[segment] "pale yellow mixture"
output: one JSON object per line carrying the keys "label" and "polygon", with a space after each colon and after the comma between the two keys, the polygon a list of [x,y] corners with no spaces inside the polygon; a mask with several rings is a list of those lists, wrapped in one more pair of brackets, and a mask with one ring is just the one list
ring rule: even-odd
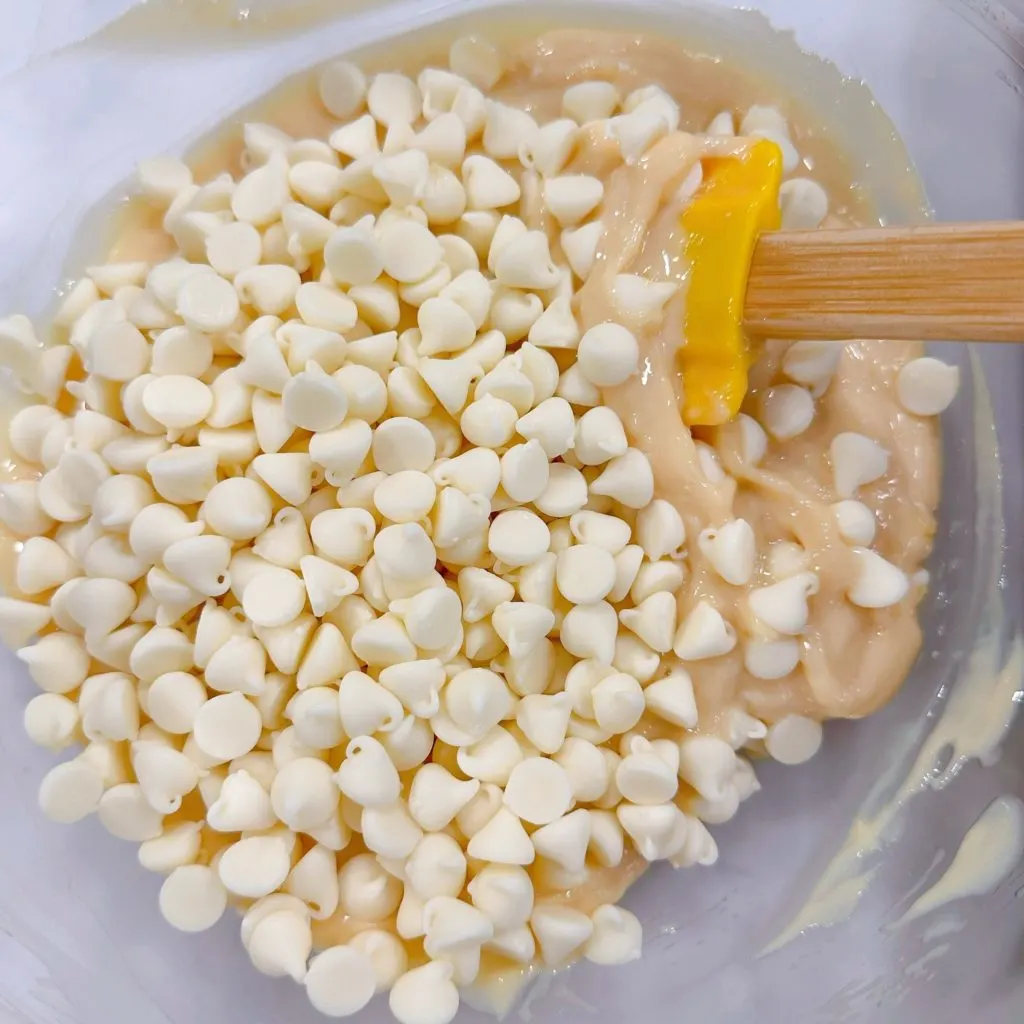
{"label": "pale yellow mixture", "polygon": [[[694,439],[676,411],[680,382],[673,355],[679,342],[685,297],[680,291],[659,328],[640,335],[642,374],[603,396],[653,463],[657,494],[675,504],[687,524],[690,573],[678,597],[682,613],[707,596],[742,633],[750,632],[744,587],[731,587],[714,573],[691,541],[704,529],[741,516],[754,526],[759,555],[775,541],[795,541],[805,548],[822,587],[813,600],[800,666],[785,679],[764,682],[745,671],[741,647],[722,657],[688,664],[699,706],[701,731],[718,732],[724,711],[738,707],[769,723],[792,714],[819,719],[860,717],[878,709],[898,690],[922,641],[915,610],[925,588],[918,580],[898,605],[880,611],[856,607],[845,598],[856,571],[855,556],[836,531],[828,443],[840,431],[857,431],[877,440],[890,454],[887,476],[857,493],[879,520],[875,550],[912,577],[929,553],[939,492],[940,456],[936,421],[906,415],[896,397],[898,367],[920,353],[912,346],[874,341],[847,345],[828,391],[817,400],[813,426],[793,441],[770,442],[766,457],[757,468],[743,463],[737,424],[697,433],[714,447],[729,477],[712,483],[700,468]],[[684,129],[701,130],[718,111],[765,101],[763,85],[716,61],[682,56],[677,46],[653,39],[566,29],[516,46],[495,97],[528,108],[540,121],[558,116],[562,92],[572,83],[600,77],[626,90],[657,82],[680,103]],[[703,151],[690,136],[668,135],[637,166],[624,166],[605,138],[593,135],[584,142],[566,173],[588,173],[604,179],[604,236],[595,270],[573,300],[582,330],[610,318],[610,280],[622,271],[679,280],[685,273],[676,189]],[[786,109],[800,154],[830,194],[833,223],[871,222],[871,205],[851,180],[845,161],[820,130]],[[335,125],[315,100],[313,78],[293,80],[243,116],[279,126],[295,137],[325,137]],[[161,214],[132,202],[118,228],[108,259],[154,261],[172,255],[174,242],[160,228]],[[585,889],[565,896],[583,910],[615,901],[647,865],[631,850],[618,868],[593,871]],[[241,132],[236,129],[199,148],[191,162],[199,183],[222,171],[240,172]],[[768,342],[752,373],[747,405],[756,412],[763,390],[780,380],[785,344]],[[318,947],[341,942],[362,926],[340,915],[314,925]],[[5,538],[2,565],[6,593],[17,596],[10,569],[11,540]],[[546,228],[557,260],[558,230],[538,212],[529,226]],[[665,722],[643,720],[650,735],[675,733]],[[1,467],[4,480],[23,472],[9,460]],[[770,582],[762,565],[751,585]],[[430,54],[417,54],[415,67],[430,63]]]}

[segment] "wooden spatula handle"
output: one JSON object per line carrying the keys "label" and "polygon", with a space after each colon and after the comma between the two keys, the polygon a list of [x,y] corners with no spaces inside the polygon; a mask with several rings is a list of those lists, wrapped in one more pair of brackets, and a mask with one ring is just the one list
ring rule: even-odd
{"label": "wooden spatula handle", "polygon": [[745,328],[756,336],[785,339],[849,339],[868,338],[1024,342],[1024,222],[994,222],[891,228],[821,230],[764,234],[758,241],[752,262],[745,307]]}

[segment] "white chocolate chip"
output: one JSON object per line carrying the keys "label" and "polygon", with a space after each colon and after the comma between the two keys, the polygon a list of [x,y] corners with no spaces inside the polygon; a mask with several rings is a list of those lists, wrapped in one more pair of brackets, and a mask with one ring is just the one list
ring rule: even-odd
{"label": "white chocolate chip", "polygon": [[[519,818],[507,807],[500,807],[474,832],[467,847],[467,854],[472,857],[498,864],[525,865],[533,863],[536,855],[532,843]],[[459,817],[460,829],[462,816],[474,806],[472,802]],[[497,790],[499,801],[501,791]]]}
{"label": "white chocolate chip", "polygon": [[630,112],[612,117],[606,122],[608,136],[618,143],[624,161],[629,165],[636,164],[647,150],[671,129],[670,120],[665,110],[656,103],[642,103]]}
{"label": "white chocolate chip", "polygon": [[198,822],[189,822],[166,831],[160,836],[140,844],[138,857],[140,863],[145,869],[167,875],[176,869],[195,863],[200,851],[200,835],[201,827]]}
{"label": "white chocolate chip", "polygon": [[351,330],[355,325],[358,318],[358,310],[354,300],[336,288],[315,281],[300,284],[295,294],[295,305],[304,323],[310,326],[330,331],[345,332]]}
{"label": "white chocolate chip", "polygon": [[854,431],[837,434],[830,444],[829,453],[831,460],[836,494],[841,498],[853,498],[860,487],[873,482],[884,476],[888,470],[889,454],[876,441]]}
{"label": "white chocolate chip", "polygon": [[575,606],[566,613],[563,619],[560,632],[560,639],[564,648],[579,659],[593,658],[610,665],[613,657],[618,625],[617,617],[614,608],[604,600],[590,604]]}
{"label": "white chocolate chip", "polygon": [[161,914],[174,927],[183,932],[199,932],[213,927],[223,914],[227,904],[227,892],[211,868],[198,865],[179,866],[167,877],[160,891],[159,903]]}
{"label": "white chocolate chip", "polygon": [[139,785],[148,803],[163,814],[172,814],[180,809],[183,798],[195,788],[200,780],[199,771],[193,762],[185,755],[160,743],[139,740],[132,746],[132,762]]}
{"label": "white chocolate chip", "polygon": [[334,430],[346,416],[348,405],[347,396],[335,379],[323,371],[319,364],[312,362],[285,384],[282,395],[284,413],[289,423],[303,429],[315,432]]}
{"label": "white chocolate chip", "polygon": [[558,553],[556,569],[556,584],[560,593],[573,604],[582,605],[602,601],[610,592],[615,582],[615,563],[612,555],[599,545],[583,543],[572,546]]}
{"label": "white chocolate chip", "polygon": [[550,350],[576,350],[579,341],[580,332],[568,298],[560,296],[552,300],[542,314],[535,319],[529,328],[528,335],[529,341],[536,346]]}
{"label": "white chocolate chip", "polygon": [[416,202],[424,196],[430,172],[430,163],[426,153],[418,149],[408,149],[394,154],[378,157],[374,162],[372,171],[373,175],[381,185],[393,206],[407,206]]}
{"label": "white chocolate chip", "polygon": [[814,401],[809,391],[795,385],[783,384],[771,387],[765,393],[761,402],[764,426],[771,435],[779,440],[789,440],[800,435],[808,429],[814,419]]}
{"label": "white chocolate chip", "polygon": [[566,116],[572,118],[580,124],[604,120],[612,116],[618,107],[621,99],[620,94],[616,86],[610,82],[600,81],[587,81],[570,86],[563,95],[562,108]]}
{"label": "white chocolate chip", "polygon": [[554,613],[550,609],[530,602],[505,602],[497,606],[492,615],[492,627],[505,644],[513,658],[526,657],[553,628],[555,621]]}
{"label": "white chocolate chip", "polygon": [[584,871],[586,855],[591,833],[590,812],[584,809],[579,809],[537,829],[531,837],[538,855],[557,865],[570,874],[578,874]]}
{"label": "white chocolate chip", "polygon": [[469,903],[447,896],[436,896],[426,901],[423,912],[424,948],[429,956],[439,959],[477,948],[493,936],[493,926],[488,918]]}
{"label": "white chocolate chip", "polygon": [[474,395],[476,400],[494,399],[512,406],[518,416],[524,415],[530,408],[536,396],[533,382],[527,374],[521,371],[520,366],[522,356],[517,356],[502,360],[478,382]]}
{"label": "white chocolate chip", "polygon": [[622,422],[613,410],[605,406],[600,406],[587,410],[576,424],[573,453],[582,465],[591,466],[602,465],[625,454],[628,448],[628,442]]}
{"label": "white chocolate chip", "polygon": [[652,561],[656,561],[679,550],[685,542],[686,532],[682,518],[674,505],[662,499],[656,499],[638,513],[636,524],[636,537],[646,556]]}
{"label": "white chocolate chip", "polygon": [[295,619],[304,605],[306,592],[302,581],[295,572],[276,566],[271,566],[255,576],[244,590],[243,605],[246,616],[257,626],[280,626]]}
{"label": "white chocolate chip", "polygon": [[768,586],[753,588],[748,595],[748,603],[751,611],[765,625],[785,635],[799,635],[805,630],[809,615],[808,598],[818,592],[819,582],[816,573],[801,572]]}
{"label": "white chocolate chip", "polygon": [[576,277],[585,281],[593,268],[605,227],[599,219],[577,228],[564,230],[560,237],[561,247]]}
{"label": "white chocolate chip", "polygon": [[665,655],[673,648],[673,640],[676,629],[677,609],[676,597],[671,593],[660,591],[646,597],[632,609],[626,608],[619,612],[620,621],[651,649]]}
{"label": "white chocolate chip", "polygon": [[391,805],[398,797],[401,785],[398,775],[384,748],[372,737],[362,736],[351,740],[346,749],[346,758],[341,764],[337,773],[337,785],[343,794],[364,807],[377,807]]}
{"label": "white chocolate chip", "polygon": [[449,65],[454,73],[470,81],[482,90],[490,90],[498,83],[504,71],[500,51],[484,37],[470,35],[460,37],[453,42],[449,50]]}
{"label": "white chocolate chip", "polygon": [[45,693],[34,697],[25,708],[23,723],[27,734],[33,742],[55,752],[65,748],[73,742],[79,721],[79,709],[75,703],[62,695]]}
{"label": "white chocolate chip", "polygon": [[491,864],[484,866],[467,885],[467,891],[474,906],[490,920],[495,930],[500,931],[520,927],[527,922],[533,907],[534,896],[533,885],[527,872],[519,865]]}
{"label": "white chocolate chip", "polygon": [[498,209],[511,205],[520,199],[520,187],[515,178],[489,157],[481,155],[474,155],[466,158],[462,165],[462,173],[468,208],[475,211],[482,211]]}
{"label": "white chocolate chip", "polygon": [[[570,520],[570,530],[578,543],[595,545],[603,548],[614,556],[618,555],[629,543],[631,532],[630,525],[623,520],[611,515],[586,510],[574,514]],[[641,559],[644,552],[638,547]]]}
{"label": "white chocolate chip", "polygon": [[531,137],[526,138],[520,145],[518,153],[519,160],[523,166],[547,178],[560,174],[565,168],[576,151],[581,135],[579,127],[573,119],[563,118],[543,124]]}
{"label": "white chocolate chip", "polygon": [[207,809],[207,821],[210,827],[218,831],[225,832],[259,831],[270,828],[278,822],[269,795],[260,783],[244,769],[230,773],[224,781],[217,799]]}
{"label": "white chocolate chip", "polygon": [[224,887],[233,894],[255,899],[275,891],[283,884],[291,868],[288,845],[283,837],[277,836],[255,836],[242,839],[225,850],[218,863],[218,874]]}
{"label": "white chocolate chip", "polygon": [[108,832],[117,838],[138,843],[154,838],[161,833],[163,815],[148,803],[139,784],[122,783],[109,788],[100,800],[96,814]]}
{"label": "white chocolate chip", "polygon": [[[490,777],[496,773],[500,776],[508,770],[504,766],[511,748],[501,731],[495,731],[494,727],[513,713],[514,699],[505,682],[499,675],[487,669],[469,668],[455,675],[444,690],[444,710],[456,727],[462,731],[467,742],[460,750],[460,766],[469,775],[487,781],[500,781]],[[513,761],[518,759],[518,750],[513,750]]]}
{"label": "white chocolate chip", "polygon": [[596,325],[585,332],[580,340],[577,352],[578,364],[586,379],[598,387],[612,387],[622,383],[638,371],[639,349],[635,336],[625,327],[611,322]]}
{"label": "white chocolate chip", "polygon": [[382,921],[395,912],[402,898],[402,885],[396,878],[387,873],[373,854],[359,854],[350,858],[342,865],[339,875],[340,908],[346,913],[360,920],[371,922]]}
{"label": "white chocolate chip", "polygon": [[823,222],[828,214],[829,203],[828,194],[820,184],[806,177],[795,177],[787,180],[780,186],[779,197],[783,230],[808,230],[816,228]]}
{"label": "white chocolate chip", "polygon": [[691,729],[695,728],[698,722],[698,711],[694,694],[693,684],[688,672],[680,666],[670,672],[667,676],[648,685],[644,692],[646,708],[659,717],[675,725]]}
{"label": "white chocolate chip", "polygon": [[576,951],[590,939],[594,929],[591,919],[579,911],[558,903],[537,903],[530,918],[530,925],[539,944],[544,964],[550,967],[558,966],[568,961]]}
{"label": "white chocolate chip", "polygon": [[404,802],[399,800],[386,807],[365,807],[360,817],[363,839],[368,849],[384,861],[393,861],[401,863],[410,857],[423,835],[422,831],[411,817]]}
{"label": "white chocolate chip", "polygon": [[44,778],[39,788],[39,805],[46,817],[57,823],[70,824],[80,820],[97,810],[104,791],[104,780],[95,767],[80,757],[58,765],[51,769]]}
{"label": "white chocolate chip", "polygon": [[78,575],[80,571],[75,561],[56,542],[42,536],[34,536],[25,541],[17,558],[16,579],[18,589],[25,595],[39,594],[57,587]]}
{"label": "white chocolate chip", "polygon": [[312,933],[308,914],[304,910],[293,910],[289,908],[264,914],[252,929],[246,947],[254,967],[261,972],[272,977],[289,977],[300,983],[306,975],[307,963],[312,947]]}
{"label": "white chocolate chip", "polygon": [[561,749],[565,741],[572,708],[570,698],[564,693],[557,694],[526,694],[520,701],[516,711],[516,722],[525,737],[543,754],[556,755]]}
{"label": "white chocolate chip", "polygon": [[761,462],[766,453],[768,441],[766,433],[759,423],[751,417],[741,413],[737,418],[740,434],[740,457],[748,466],[754,466]]}
{"label": "white chocolate chip", "polygon": [[811,389],[816,395],[826,388],[837,369],[843,352],[842,346],[832,341],[802,341],[795,343],[788,348],[783,358],[783,370],[788,378]]}
{"label": "white chocolate chip", "polygon": [[362,109],[366,94],[366,78],[362,71],[352,63],[342,60],[329,62],[321,71],[318,84],[320,99],[326,109],[336,118],[344,120],[352,117]]}
{"label": "white chocolate chip", "polygon": [[390,610],[401,617],[411,640],[421,650],[427,652],[446,650],[461,640],[461,603],[457,593],[452,589],[441,585],[422,590],[414,598],[392,602]]}
{"label": "white chocolate chip", "polygon": [[211,450],[193,447],[175,447],[149,459],[146,467],[151,477],[153,485],[158,494],[167,501],[177,504],[190,504],[203,501],[217,483],[217,455]]}
{"label": "white chocolate chip", "polygon": [[[259,264],[262,254],[261,237],[258,230],[252,225],[244,222],[234,222],[221,225],[213,230],[207,237],[205,242],[207,259],[216,272],[227,279],[233,279],[241,272]],[[154,348],[154,363],[156,358],[156,352]]]}
{"label": "white chocolate chip", "polygon": [[262,724],[258,709],[242,694],[237,692],[215,696],[201,706],[196,713],[194,722],[193,735],[198,746],[205,753],[219,761],[227,761],[239,757],[253,749],[262,730]]}
{"label": "white chocolate chip", "polygon": [[645,327],[659,323],[663,318],[666,305],[679,290],[678,283],[657,281],[641,275],[620,274],[615,277],[612,287],[612,299],[618,314],[635,328]]}
{"label": "white chocolate chip", "polygon": [[477,622],[491,614],[498,605],[511,600],[515,593],[515,589],[510,583],[483,569],[471,566],[462,569],[458,576],[459,589],[462,600],[464,620],[469,623]]}
{"label": "white chocolate chip", "polygon": [[504,798],[506,806],[518,817],[533,824],[544,825],[554,821],[569,810],[572,804],[572,791],[568,776],[560,764],[546,758],[536,757],[526,759],[514,767],[505,786]]}
{"label": "white chocolate chip", "polygon": [[534,440],[522,445],[515,445],[502,456],[502,485],[505,491],[514,501],[525,504],[535,500],[543,494],[549,482],[549,470],[548,457],[540,443]]}
{"label": "white chocolate chip", "polygon": [[551,257],[547,235],[540,231],[529,230],[501,244],[497,235],[491,249],[494,275],[499,283],[509,288],[532,290],[542,290],[553,288],[559,282],[560,274]]}
{"label": "white chocolate chip", "polygon": [[853,549],[858,565],[857,577],[848,593],[849,600],[857,606],[867,608],[887,608],[899,603],[910,590],[910,581],[904,572],[871,549],[861,547]]}
{"label": "white chocolate chip", "polygon": [[744,664],[748,672],[755,678],[769,680],[781,679],[793,672],[800,662],[800,649],[798,643],[792,640],[769,641],[761,640],[752,640],[744,648]]}
{"label": "white chocolate chip", "polygon": [[422,100],[420,91],[412,80],[403,75],[395,73],[382,73],[375,76],[367,93],[366,100],[369,111],[378,122],[387,127],[397,124],[412,125],[420,114]]}
{"label": "white chocolate chip", "polygon": [[408,955],[403,944],[394,933],[381,929],[366,929],[350,939],[348,945],[366,954],[372,962],[377,993],[389,991],[395,983],[405,972],[408,966]]}
{"label": "white chocolate chip", "polygon": [[511,566],[526,566],[534,563],[548,550],[550,543],[550,530],[540,517],[524,509],[516,509],[500,513],[491,523],[488,534],[488,549],[503,562]]}
{"label": "white chocolate chip", "polygon": [[441,833],[422,836],[405,863],[405,873],[408,883],[415,889],[416,895],[426,902],[438,896],[453,898],[461,893],[466,881],[467,863],[465,855],[459,844],[449,835]]}
{"label": "white chocolate chip", "polygon": [[586,960],[605,966],[625,964],[641,958],[643,936],[642,927],[635,915],[618,906],[605,904],[596,908],[592,914],[593,932],[583,949]]}
{"label": "white chocolate chip", "polygon": [[863,547],[870,545],[875,537],[877,525],[874,513],[864,504],[855,500],[847,499],[836,503],[832,507],[839,533],[848,543]]}
{"label": "white chocolate chip", "polygon": [[958,390],[960,379],[960,369],[930,357],[923,357],[912,360],[901,367],[897,377],[897,392],[900,402],[908,412],[921,416],[939,415],[951,404]]}
{"label": "white chocolate chip", "polygon": [[634,805],[623,802],[616,808],[616,815],[624,831],[630,836],[636,848],[646,860],[661,860],[673,856],[685,841],[687,826],[687,819],[681,810],[673,804],[649,805]]}
{"label": "white chocolate chip", "polygon": [[590,485],[591,494],[603,495],[611,498],[628,508],[641,509],[650,503],[654,495],[654,480],[650,462],[644,453],[631,447],[625,453],[610,460],[602,472]]}
{"label": "white chocolate chip", "polygon": [[459,992],[452,980],[453,966],[447,962],[432,961],[411,970],[399,977],[392,987],[389,997],[389,1007],[399,1024],[449,1024],[456,1016],[459,1006]]}
{"label": "white chocolate chip", "polygon": [[819,723],[799,715],[789,715],[770,726],[765,739],[765,746],[770,756],[781,763],[789,765],[801,764],[809,760],[817,753],[822,741],[822,729]]}
{"label": "white chocolate chip", "polygon": [[738,586],[747,585],[753,573],[756,555],[754,532],[749,523],[741,518],[727,522],[717,529],[707,528],[698,536],[698,546],[713,568],[726,582]]}
{"label": "white chocolate chip", "polygon": [[191,170],[178,157],[163,155],[145,159],[139,162],[136,171],[136,176],[140,189],[144,195],[165,205],[169,204],[177,195],[192,185],[193,179]]}
{"label": "white chocolate chip", "polygon": [[[728,653],[735,647],[737,640],[734,628],[710,602],[701,599],[681,622],[675,638],[673,649],[677,656],[686,661],[694,661],[717,657]],[[755,590],[750,599],[753,606]]]}
{"label": "white chocolate chip", "polygon": [[367,954],[351,946],[341,945],[331,947],[316,955],[311,961],[303,982],[308,996],[315,1009],[328,1016],[335,1017],[349,1016],[357,1013],[369,1003],[376,989],[376,979],[372,961]]}
{"label": "white chocolate chip", "polygon": [[[355,160],[364,159],[375,156],[379,151],[377,136],[377,126],[370,114],[365,114],[334,130],[329,137],[330,146],[338,152]],[[332,209],[332,219],[339,223],[334,214]]]}
{"label": "white chocolate chip", "polygon": [[599,680],[591,692],[595,719],[601,728],[611,733],[623,733],[634,727],[642,716],[645,705],[643,690],[635,678],[623,672],[615,672]]}
{"label": "white chocolate chip", "polygon": [[425,472],[430,466],[436,456],[436,443],[428,428],[418,421],[405,417],[394,417],[379,426],[374,434],[371,448],[374,461],[378,469],[386,473],[396,473],[403,470],[414,470]]}
{"label": "white chocolate chip", "polygon": [[471,345],[476,335],[476,326],[470,313],[451,298],[433,297],[428,299],[419,307],[418,324],[421,333],[420,356],[432,356],[444,353],[458,353]]}
{"label": "white chocolate chip", "polygon": [[87,370],[109,380],[129,381],[145,373],[150,363],[150,348],[144,335],[132,324],[122,321],[113,321],[102,325],[90,336],[84,361]]}
{"label": "white chocolate chip", "polygon": [[502,103],[488,100],[486,104],[483,144],[485,151],[491,156],[498,159],[515,159],[521,150],[530,146],[538,133],[538,125],[532,116],[525,111]]}
{"label": "white chocolate chip", "polygon": [[382,570],[397,580],[413,581],[422,579],[433,570],[436,560],[436,552],[434,546],[421,525],[413,522],[384,527],[374,539],[373,549]]}
{"label": "white chocolate chip", "polygon": [[572,174],[546,178],[543,187],[543,201],[556,220],[564,227],[573,226],[585,219],[600,203],[604,194],[604,186],[600,179],[588,175]]}
{"label": "white chocolate chip", "polygon": [[442,766],[435,764],[425,764],[417,772],[413,780],[409,795],[409,809],[413,817],[421,827],[430,831],[438,831],[446,827],[479,791],[480,781],[473,779],[463,781],[456,779]]}
{"label": "white chocolate chip", "polygon": [[435,270],[442,257],[442,250],[439,242],[427,228],[412,220],[397,220],[378,226],[377,233],[385,272],[396,281],[403,283],[411,283],[422,280]]}
{"label": "white chocolate chip", "polygon": [[[274,337],[268,334],[258,334],[253,336],[246,346],[243,361],[238,368],[239,378],[246,384],[279,395],[292,376],[279,343]],[[228,423],[221,423],[222,426],[232,425]]]}
{"label": "white chocolate chip", "polygon": [[191,275],[182,285],[177,294],[177,311],[188,327],[200,332],[217,333],[227,330],[234,322],[239,313],[239,298],[233,284],[213,272]]}

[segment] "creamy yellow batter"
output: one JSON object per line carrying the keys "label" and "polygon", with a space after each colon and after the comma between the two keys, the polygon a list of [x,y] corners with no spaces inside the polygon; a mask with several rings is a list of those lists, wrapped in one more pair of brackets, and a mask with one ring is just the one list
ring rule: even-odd
{"label": "creamy yellow batter", "polygon": [[[694,682],[702,731],[719,732],[723,713],[738,707],[770,723],[793,713],[814,718],[859,717],[877,709],[896,692],[921,646],[915,609],[924,591],[918,583],[900,604],[884,610],[862,610],[845,599],[857,566],[850,548],[839,536],[833,516],[828,444],[838,431],[856,431],[872,437],[891,453],[887,475],[857,494],[878,518],[877,551],[912,577],[930,551],[940,480],[939,438],[936,423],[908,416],[898,404],[894,382],[900,365],[920,354],[916,346],[875,341],[848,344],[827,393],[817,401],[814,425],[795,440],[772,444],[759,468],[744,466],[739,456],[739,432],[734,424],[698,435],[715,448],[731,479],[712,483],[700,469],[695,441],[678,416],[679,375],[675,363],[685,297],[681,290],[659,328],[640,333],[643,373],[604,395],[653,464],[658,495],[676,504],[688,527],[690,573],[678,596],[681,614],[706,597],[746,633],[746,588],[726,585],[702,558],[693,541],[702,530],[740,516],[754,525],[759,555],[774,541],[796,541],[805,548],[822,587],[813,600],[800,666],[785,679],[768,682],[752,677],[743,666],[742,651],[688,666]],[[719,109],[741,110],[760,99],[757,82],[730,66],[681,53],[677,46],[653,38],[565,29],[515,46],[509,53],[510,70],[496,90],[496,98],[528,108],[540,121],[557,115],[565,86],[594,77],[611,81],[625,89],[659,83],[681,104],[685,128],[699,131]],[[684,135],[669,135],[632,168],[609,158],[605,141],[591,134],[567,170],[604,179],[604,234],[595,271],[573,300],[582,330],[610,317],[610,281],[623,272],[683,281],[680,205],[671,197],[709,144]],[[870,222],[871,205],[851,178],[842,154],[795,110],[786,110],[799,151],[829,193],[834,223]],[[327,135],[334,125],[314,98],[312,77],[293,80],[244,116],[277,125],[297,137]],[[174,242],[161,229],[158,214],[133,201],[120,222],[108,256],[112,260],[158,260],[172,254]],[[586,885],[562,897],[584,910],[616,900],[646,865],[631,853],[619,868],[592,872]],[[192,161],[197,181],[240,169],[241,133],[234,129],[198,149]],[[785,345],[769,342],[752,372],[748,406],[755,411],[764,390],[779,380]],[[362,925],[339,917],[316,925],[318,946],[343,941]],[[4,537],[0,554],[6,592],[15,595],[10,569],[13,541]],[[556,254],[558,231],[538,215],[531,226],[548,230]],[[24,470],[8,459],[0,476],[12,480]],[[767,582],[763,567],[751,585]],[[673,734],[660,722],[658,734]]]}

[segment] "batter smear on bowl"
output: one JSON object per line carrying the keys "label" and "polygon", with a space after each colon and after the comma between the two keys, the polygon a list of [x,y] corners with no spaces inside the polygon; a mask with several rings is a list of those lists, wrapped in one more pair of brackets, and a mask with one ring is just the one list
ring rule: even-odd
{"label": "batter smear on bowl", "polygon": [[10,553],[0,628],[42,691],[25,710],[31,738],[70,757],[45,776],[39,802],[53,820],[72,823],[94,812],[113,835],[138,843],[140,864],[164,875],[160,912],[186,932],[211,928],[231,905],[242,914],[241,938],[258,970],[303,984],[313,1005],[330,1016],[353,1015],[381,991],[402,1024],[446,1024],[466,988],[583,958],[614,965],[641,955],[641,922],[616,902],[649,862],[710,866],[719,854],[711,831],[757,791],[756,758],[799,764],[819,750],[823,719],[868,715],[895,693],[921,645],[915,609],[925,590],[939,479],[938,415],[955,396],[958,372],[903,344],[768,343],[756,356],[742,413],[715,427],[687,427],[682,412],[706,378],[687,351],[686,211],[700,198],[707,161],[739,160],[768,143],[782,155],[781,225],[801,228],[870,221],[870,207],[822,136],[763,103],[740,74],[651,39],[563,30],[502,52],[479,36],[455,40],[447,65],[371,74],[338,60],[265,102],[262,116],[186,164],[166,155],[145,162],[109,262],[90,268],[64,298],[45,344],[21,315],[0,322],[5,359],[29,398],[12,417],[0,508]]}

